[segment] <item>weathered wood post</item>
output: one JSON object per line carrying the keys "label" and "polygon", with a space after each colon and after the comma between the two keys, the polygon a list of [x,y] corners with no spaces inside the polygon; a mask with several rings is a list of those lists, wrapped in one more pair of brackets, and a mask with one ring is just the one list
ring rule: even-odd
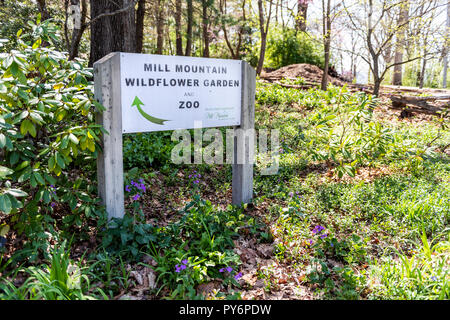
{"label": "weathered wood post", "polygon": [[253,197],[253,166],[255,151],[255,134],[254,130],[255,108],[256,71],[246,62],[242,60],[242,79],[241,116],[241,125],[235,127],[233,160],[232,169],[232,203],[235,205],[240,205],[243,203],[250,203]]}
{"label": "weathered wood post", "polygon": [[96,100],[105,107],[105,111],[97,114],[96,119],[97,124],[101,124],[108,134],[103,134],[101,138],[102,150],[98,152],[97,163],[98,191],[100,196],[108,214],[108,218],[122,218],[124,214],[124,191],[122,141],[122,102],[121,100],[120,53],[112,53],[94,63],[94,92]]}

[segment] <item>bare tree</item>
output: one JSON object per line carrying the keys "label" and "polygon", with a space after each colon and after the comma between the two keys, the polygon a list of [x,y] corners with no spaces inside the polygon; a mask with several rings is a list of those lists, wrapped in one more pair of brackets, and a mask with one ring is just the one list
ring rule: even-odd
{"label": "bare tree", "polygon": [[402,0],[400,4],[400,8],[398,20],[398,25],[403,27],[397,28],[396,41],[396,49],[394,59],[395,64],[393,73],[392,82],[393,85],[402,85],[402,66],[401,62],[403,61],[403,52],[405,44],[405,30],[408,25],[409,5],[409,0]]}
{"label": "bare tree", "polygon": [[[224,39],[227,46],[233,59],[240,59],[240,53],[246,21],[246,0],[242,0],[240,7],[242,11],[240,18],[235,21],[233,17],[230,18],[227,5],[227,0],[220,0],[219,2],[221,26],[224,35]],[[229,35],[230,30],[233,31],[230,27],[236,26],[235,35],[236,44],[233,48],[232,41],[230,33]]]}
{"label": "bare tree", "polygon": [[[269,8],[265,10],[262,0],[258,0],[258,11],[259,23],[261,42],[260,53],[256,71],[257,75],[260,75],[263,67],[266,48],[267,34],[268,34],[269,26],[270,21],[272,12],[272,1],[269,2]],[[267,10],[269,12],[266,14]]]}
{"label": "bare tree", "polygon": [[[421,58],[421,54],[405,59],[403,57],[401,61],[387,62],[382,59],[383,55],[391,44],[392,40],[399,31],[404,28],[413,20],[421,19],[422,15],[436,9],[439,5],[430,5],[421,14],[417,6],[409,11],[409,18],[401,23],[393,21],[385,21],[389,17],[394,17],[393,12],[399,9],[403,1],[383,0],[367,0],[353,1],[349,4],[349,0],[343,0],[343,4],[349,20],[354,30],[365,44],[368,55],[364,54],[359,55],[368,65],[373,76],[374,85],[373,92],[374,95],[379,95],[381,83],[390,69],[396,66],[411,62]],[[416,0],[419,1],[424,1],[429,4],[430,0]]]}
{"label": "bare tree", "polygon": [[335,4],[330,0],[322,0],[322,35],[324,50],[324,71],[322,76],[321,87],[322,90],[326,90],[328,83],[328,75],[330,63],[331,48],[332,34],[332,24],[336,18],[340,15],[339,9],[341,5],[339,2]]}
{"label": "bare tree", "polygon": [[442,83],[443,88],[447,88],[447,81],[448,61],[448,54],[450,43],[450,0],[447,4],[447,17],[446,26],[447,26],[445,39],[444,40],[443,61],[444,59],[443,76],[443,85]]}
{"label": "bare tree", "polygon": [[322,0],[322,13],[323,11],[322,20],[322,24],[323,30],[322,30],[324,49],[324,69],[321,84],[321,89],[326,91],[328,83],[328,75],[330,55],[331,35],[331,0],[327,0],[326,5],[324,0]]}

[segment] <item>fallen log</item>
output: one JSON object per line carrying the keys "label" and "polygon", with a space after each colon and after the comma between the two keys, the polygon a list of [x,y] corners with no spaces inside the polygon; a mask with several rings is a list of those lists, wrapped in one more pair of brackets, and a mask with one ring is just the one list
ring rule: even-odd
{"label": "fallen log", "polygon": [[[415,112],[420,113],[436,115],[450,107],[450,96],[447,95],[443,96],[429,96],[425,97],[413,96],[391,95],[390,98],[392,102],[392,107],[395,109],[399,109],[403,111],[401,115],[411,115],[411,112]],[[431,101],[435,102],[438,101],[443,101],[439,103],[430,104]]]}

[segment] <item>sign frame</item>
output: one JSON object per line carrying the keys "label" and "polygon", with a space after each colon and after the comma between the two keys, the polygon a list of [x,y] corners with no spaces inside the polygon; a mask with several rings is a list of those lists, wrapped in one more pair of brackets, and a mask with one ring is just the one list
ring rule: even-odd
{"label": "sign frame", "polygon": [[[102,125],[108,134],[101,134],[101,150],[98,150],[97,163],[98,193],[107,212],[109,218],[123,218],[125,212],[124,201],[123,152],[121,70],[121,52],[113,52],[94,63],[94,96],[97,101],[104,106],[105,110],[96,114],[96,123]],[[232,170],[232,204],[239,206],[243,204],[251,203],[253,196],[253,159],[252,159],[254,144],[245,134],[246,130],[254,130],[255,114],[256,71],[246,62],[241,60],[241,95],[240,126],[234,126],[234,136]]]}

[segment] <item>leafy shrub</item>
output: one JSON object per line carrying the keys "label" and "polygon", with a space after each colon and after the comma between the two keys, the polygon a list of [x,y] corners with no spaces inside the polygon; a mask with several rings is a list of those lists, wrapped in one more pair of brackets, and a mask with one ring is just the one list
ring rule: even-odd
{"label": "leafy shrub", "polygon": [[[0,211],[10,215],[10,221],[15,224],[15,230],[24,233],[31,239],[32,259],[36,258],[39,252],[45,253],[48,236],[47,228],[51,233],[55,210],[64,208],[66,202],[74,216],[65,218],[65,222],[74,222],[81,226],[81,221],[77,217],[84,216],[88,218],[101,216],[103,212],[98,209],[91,181],[95,178],[92,164],[96,154],[96,146],[102,129],[94,123],[94,113],[103,109],[93,98],[92,83],[87,80],[93,76],[91,70],[84,67],[85,62],[81,60],[68,61],[66,54],[53,50],[52,43],[58,40],[58,29],[48,20],[40,24],[29,23],[33,31],[25,37],[20,30],[17,35],[17,50],[0,53],[0,145],[2,156],[0,162],[0,178],[2,182],[2,189],[0,193]],[[78,179],[74,181],[68,173],[73,170],[77,170]],[[23,41],[24,37],[33,41]]]}
{"label": "leafy shrub", "polygon": [[148,247],[151,243],[156,241],[156,229],[150,224],[145,223],[142,216],[138,215],[133,215],[133,216],[126,214],[122,219],[114,218],[107,224],[108,228],[103,231],[102,246],[110,252],[123,254],[122,255],[127,257],[130,252],[131,256],[137,259],[143,247]]}
{"label": "leafy shrub", "polygon": [[369,165],[388,154],[391,150],[393,139],[391,130],[382,126],[382,124],[373,120],[371,111],[377,100],[364,94],[350,96],[345,88],[339,88],[333,87],[325,93],[326,105],[312,114],[308,118],[308,126],[305,130],[304,135],[305,146],[311,155],[311,159],[315,161],[326,161],[336,165],[336,173],[340,178],[345,174],[354,176],[358,165]]}
{"label": "leafy shrub", "polygon": [[322,69],[324,66],[323,51],[319,42],[315,41],[308,35],[302,32],[298,32],[294,29],[288,28],[272,28],[267,39],[267,58],[266,65],[267,67],[277,69],[287,65],[301,63],[306,63],[318,66]]}

